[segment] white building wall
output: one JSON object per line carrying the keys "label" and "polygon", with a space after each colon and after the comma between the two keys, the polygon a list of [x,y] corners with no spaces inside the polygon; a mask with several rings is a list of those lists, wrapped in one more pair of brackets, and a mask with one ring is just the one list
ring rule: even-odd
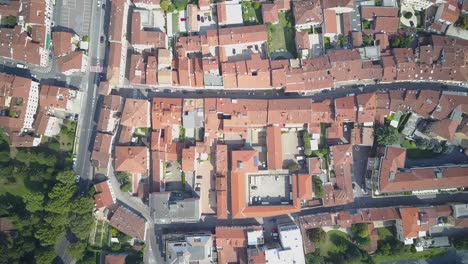
{"label": "white building wall", "polygon": [[29,97],[27,99],[27,104],[25,116],[24,120],[23,129],[32,129],[32,125],[34,121],[34,116],[36,113],[38,107],[39,89],[39,83],[32,81],[31,84],[29,93]]}

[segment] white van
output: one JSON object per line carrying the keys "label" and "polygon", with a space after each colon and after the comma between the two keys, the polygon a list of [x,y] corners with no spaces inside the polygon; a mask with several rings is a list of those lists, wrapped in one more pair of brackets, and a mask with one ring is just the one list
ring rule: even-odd
{"label": "white van", "polygon": [[18,64],[17,62],[16,67],[21,69],[25,69],[28,67],[26,65],[19,63]]}

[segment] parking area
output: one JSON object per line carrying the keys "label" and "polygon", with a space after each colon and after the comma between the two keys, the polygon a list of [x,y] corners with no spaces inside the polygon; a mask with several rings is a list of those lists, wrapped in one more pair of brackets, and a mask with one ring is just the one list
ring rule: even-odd
{"label": "parking area", "polygon": [[90,24],[92,8],[95,3],[91,0],[56,0],[54,15],[55,26],[71,29],[81,36],[87,36],[89,33]]}
{"label": "parking area", "polygon": [[261,58],[266,58],[266,53],[262,44],[263,43],[255,43],[257,44],[243,45],[245,44],[231,45],[225,46],[224,50],[225,52],[225,56],[229,61],[248,60],[254,54],[260,54]]}
{"label": "parking area", "polygon": [[216,205],[213,198],[215,194],[214,189],[215,191],[215,180],[214,167],[211,160],[204,161],[198,162],[197,167],[197,174],[195,178],[194,186],[194,190],[199,194],[201,202],[201,208],[202,214],[214,214]]}
{"label": "parking area", "polygon": [[200,34],[205,34],[207,30],[212,29],[216,29],[217,25],[216,21],[215,16],[211,11],[199,11],[197,15],[197,19],[199,27],[199,30]]}
{"label": "parking area", "polygon": [[251,204],[262,205],[278,205],[284,203],[288,204],[291,202],[290,199],[291,186],[290,181],[290,176],[286,174],[259,174],[255,175],[248,175],[249,189],[249,200]]}
{"label": "parking area", "polygon": [[164,177],[166,191],[176,191],[183,190],[183,186],[181,174],[181,168],[180,164],[176,161],[169,161],[171,162],[166,162],[165,169],[163,177]]}
{"label": "parking area", "polygon": [[354,145],[353,148],[353,171],[354,169],[353,178],[353,193],[355,197],[359,197],[365,195],[365,178],[367,171],[367,164],[371,149],[371,146]]}
{"label": "parking area", "polygon": [[300,139],[299,133],[297,133],[297,131],[292,130],[287,132],[283,131],[282,134],[282,144],[283,158],[282,156],[283,162],[283,167],[285,168],[290,164],[293,162],[297,162],[297,157],[300,153],[300,150],[298,148],[300,145],[299,141]]}

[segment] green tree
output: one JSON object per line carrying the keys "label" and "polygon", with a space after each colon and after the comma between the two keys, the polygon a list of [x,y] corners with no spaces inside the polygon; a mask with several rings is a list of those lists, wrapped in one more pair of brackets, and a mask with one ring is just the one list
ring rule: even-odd
{"label": "green tree", "polygon": [[312,228],[314,229],[309,229],[307,232],[307,234],[310,240],[315,243],[323,242],[325,240],[326,236],[326,232],[321,228]]}
{"label": "green tree", "polygon": [[8,27],[13,27],[17,24],[18,20],[18,18],[14,16],[7,16],[5,19],[5,25],[10,26]]}
{"label": "green tree", "polygon": [[5,151],[1,151],[3,152],[0,152],[0,163],[7,163],[9,162],[11,158],[10,157],[10,153]]}
{"label": "green tree", "polygon": [[173,0],[173,4],[174,4],[176,10],[180,11],[184,11],[187,7],[188,1],[186,0]]}
{"label": "green tree", "polygon": [[345,256],[345,257],[349,264],[350,263],[357,263],[355,262],[361,263],[362,256],[362,252],[355,246],[349,246],[347,250]]}
{"label": "green tree", "polygon": [[259,2],[254,2],[253,6],[255,10],[261,9],[260,8],[261,6]]}
{"label": "green tree", "polygon": [[385,243],[379,243],[378,249],[380,253],[381,252],[384,255],[390,255],[392,252],[392,248],[388,242],[383,242]]}
{"label": "green tree", "polygon": [[289,165],[288,168],[289,172],[292,173],[297,173],[300,169],[301,168],[299,164],[295,163],[293,163]]}
{"label": "green tree", "polygon": [[306,256],[306,262],[309,264],[324,264],[326,263],[324,257],[313,254],[310,254]]}
{"label": "green tree", "polygon": [[394,127],[386,126],[381,126],[377,128],[376,133],[376,140],[379,145],[391,145],[396,144],[400,141],[400,136],[398,132]]}
{"label": "green tree", "polygon": [[304,146],[304,153],[306,156],[310,156],[312,153],[310,139],[311,141],[311,137],[309,133],[305,130],[302,133],[303,142]]}
{"label": "green tree", "polygon": [[22,196],[23,200],[26,205],[26,209],[30,212],[34,213],[34,212],[43,210],[44,209],[43,204],[44,200],[44,196],[42,193],[34,192],[27,192]]}
{"label": "green tree", "polygon": [[86,249],[86,243],[82,242],[79,242],[75,243],[71,243],[68,245],[67,252],[71,257],[77,260],[81,260]]}
{"label": "green tree", "polygon": [[169,8],[169,7],[171,4],[172,3],[168,0],[163,0],[160,2],[160,6],[164,11],[168,12]]}
{"label": "green tree", "polygon": [[364,223],[356,223],[358,224],[353,224],[351,227],[351,231],[355,237],[365,238],[369,236],[368,228],[368,224]]}
{"label": "green tree", "polygon": [[323,186],[323,182],[322,181],[319,177],[314,175],[312,180],[313,182],[313,186],[315,197],[320,198],[322,198],[324,194]]}
{"label": "green tree", "polygon": [[461,14],[458,19],[456,23],[455,24],[456,27],[459,27],[463,29],[468,30],[468,15]]}
{"label": "green tree", "polygon": [[411,19],[413,17],[413,13],[411,12],[406,12],[402,15],[407,19]]}
{"label": "green tree", "polygon": [[44,263],[44,264],[48,263],[52,263],[55,258],[56,258],[56,254],[54,248],[52,247],[48,247],[40,250],[38,254],[36,254],[36,263]]}
{"label": "green tree", "polygon": [[77,237],[82,240],[84,240],[88,238],[89,237],[91,228],[94,222],[94,220],[91,214],[87,215],[87,214],[83,215],[75,215],[75,216],[71,218],[70,226],[70,231]]}

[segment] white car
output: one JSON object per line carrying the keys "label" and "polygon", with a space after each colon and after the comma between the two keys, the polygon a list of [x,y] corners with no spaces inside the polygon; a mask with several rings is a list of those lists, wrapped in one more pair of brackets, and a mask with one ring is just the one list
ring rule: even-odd
{"label": "white car", "polygon": [[97,2],[97,6],[100,7],[101,5],[101,1],[98,0]]}

